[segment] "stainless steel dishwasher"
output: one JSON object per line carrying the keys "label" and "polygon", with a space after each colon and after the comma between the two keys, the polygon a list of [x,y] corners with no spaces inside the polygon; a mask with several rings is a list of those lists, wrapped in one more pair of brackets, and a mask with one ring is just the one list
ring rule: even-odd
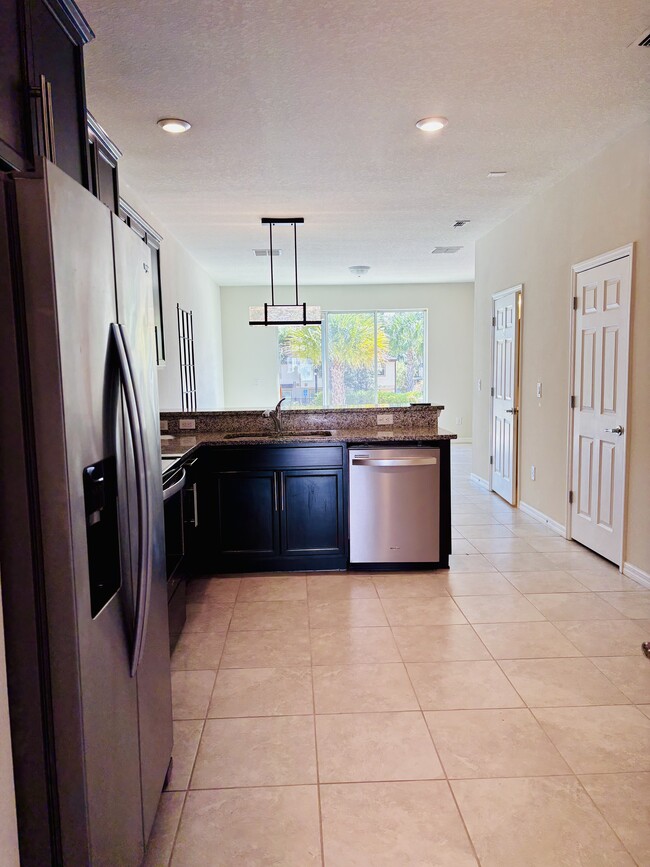
{"label": "stainless steel dishwasher", "polygon": [[439,518],[440,506],[440,449],[422,447],[396,448],[352,448],[349,453],[349,492],[350,562],[386,564],[437,563],[440,558]]}

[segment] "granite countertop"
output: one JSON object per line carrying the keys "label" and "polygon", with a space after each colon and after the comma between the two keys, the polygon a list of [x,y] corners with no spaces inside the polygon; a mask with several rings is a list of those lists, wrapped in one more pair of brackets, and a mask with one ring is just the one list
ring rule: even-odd
{"label": "granite countertop", "polygon": [[184,434],[161,439],[161,451],[163,457],[170,456],[184,457],[191,451],[201,446],[224,446],[293,444],[298,445],[318,444],[347,445],[374,443],[384,443],[389,445],[393,443],[420,441],[427,442],[456,439],[458,435],[442,429],[433,432],[429,427],[396,429],[375,427],[365,429],[333,430],[331,436],[309,436],[291,435],[257,436],[255,432],[233,439],[223,432],[217,433],[200,432],[195,434]]}

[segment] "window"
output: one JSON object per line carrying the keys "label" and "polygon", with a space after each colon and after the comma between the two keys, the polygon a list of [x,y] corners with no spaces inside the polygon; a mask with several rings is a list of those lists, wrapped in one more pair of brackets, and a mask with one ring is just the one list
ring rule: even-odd
{"label": "window", "polygon": [[323,326],[285,327],[279,331],[279,351],[281,396],[286,398],[285,406],[324,406],[403,405],[426,400],[425,363],[426,310],[397,310],[392,311],[347,311],[324,313]]}

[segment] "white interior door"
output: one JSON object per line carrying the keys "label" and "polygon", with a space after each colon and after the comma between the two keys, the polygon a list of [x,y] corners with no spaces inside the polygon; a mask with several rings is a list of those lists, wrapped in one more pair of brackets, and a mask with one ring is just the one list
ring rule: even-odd
{"label": "white interior door", "polygon": [[631,274],[630,255],[579,272],[576,276],[572,459],[571,537],[619,565],[621,561],[625,475],[625,439],[629,330],[630,280]]}
{"label": "white interior door", "polygon": [[519,322],[521,289],[517,288],[494,296],[493,305],[492,438],[492,466],[491,489],[514,506],[517,496],[517,421],[518,417],[517,396],[518,392]]}

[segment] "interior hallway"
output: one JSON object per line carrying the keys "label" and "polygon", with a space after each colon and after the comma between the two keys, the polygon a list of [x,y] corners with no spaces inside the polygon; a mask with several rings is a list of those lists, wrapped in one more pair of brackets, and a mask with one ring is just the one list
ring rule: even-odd
{"label": "interior hallway", "polygon": [[190,585],[187,624],[173,657],[175,765],[168,790],[163,796],[145,864],[152,865],[278,865],[348,867],[424,865],[503,867],[620,867],[650,864],[650,662],[641,656],[640,644],[650,636],[650,593],[595,555],[559,536],[469,481],[471,446],[453,445],[453,552],[449,572],[300,574],[196,580]]}

